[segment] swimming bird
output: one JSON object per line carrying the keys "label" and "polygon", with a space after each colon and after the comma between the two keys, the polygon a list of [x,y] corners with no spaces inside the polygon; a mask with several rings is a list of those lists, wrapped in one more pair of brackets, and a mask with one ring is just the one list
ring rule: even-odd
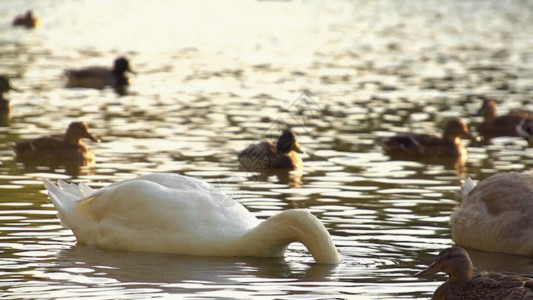
{"label": "swimming bird", "polygon": [[242,166],[249,170],[254,171],[277,169],[282,169],[297,170],[302,168],[303,162],[300,156],[303,152],[298,141],[295,133],[291,129],[286,129],[281,134],[277,142],[262,142],[258,144],[251,145],[238,154],[238,160]]}
{"label": "swimming bird", "polygon": [[40,164],[49,165],[64,162],[75,162],[81,165],[90,165],[94,163],[95,157],[93,153],[83,144],[82,139],[87,138],[94,142],[100,141],[89,132],[88,125],[84,122],[72,122],[68,127],[64,136],[49,136],[33,139],[16,141],[13,148],[16,156],[15,159],[18,161],[34,164]]}
{"label": "swimming bird", "polygon": [[443,131],[442,137],[431,134],[405,133],[395,136],[378,140],[378,144],[384,148],[385,153],[395,159],[422,159],[448,157],[458,158],[467,155],[466,149],[459,139],[464,138],[470,138],[476,140],[478,139],[470,131],[465,123],[460,118],[452,118],[447,121]]}
{"label": "swimming bird", "polygon": [[108,86],[112,87],[120,94],[125,93],[125,89],[130,83],[130,79],[124,74],[127,72],[133,72],[130,67],[129,62],[125,57],[117,57],[115,60],[112,68],[96,66],[79,69],[67,69],[64,73],[67,78],[67,87],[78,87],[87,88],[102,89]]}
{"label": "swimming bird", "polygon": [[306,210],[296,209],[284,211],[261,222],[241,204],[206,182],[195,178],[169,173],[156,173],[118,182],[94,191],[85,184],[76,185],[59,181],[57,186],[44,177],[44,184],[53,203],[63,226],[71,229],[79,243],[108,249],[206,256],[227,256],[282,257],[289,243],[296,242],[303,243],[317,262],[331,264],[338,263],[340,259],[330,235],[324,226],[316,217]]}
{"label": "swimming bird", "polygon": [[533,173],[512,173],[497,173],[483,180],[476,185],[471,179],[465,180],[462,189],[461,203],[453,213],[450,220],[452,237],[457,245],[486,251],[533,256]]}
{"label": "swimming bird", "polygon": [[508,114],[498,116],[496,110],[496,102],[493,100],[485,99],[482,106],[478,112],[479,115],[483,115],[484,121],[483,123],[477,125],[477,131],[483,136],[484,140],[489,141],[493,138],[505,136],[516,137],[521,135],[517,130],[517,127],[522,120],[533,117],[532,113],[524,111],[512,111]]}
{"label": "swimming bird", "polygon": [[34,15],[32,9],[28,9],[24,14],[18,15],[15,17],[12,23],[13,26],[22,26],[28,28],[36,28],[40,26],[40,19]]}
{"label": "swimming bird", "polygon": [[515,127],[517,131],[519,136],[523,137],[528,142],[529,146],[533,146],[533,116],[531,117],[525,118],[521,120],[519,124]]}
{"label": "swimming bird", "polygon": [[448,280],[439,287],[433,294],[432,299],[439,300],[475,300],[498,299],[502,300],[511,299],[533,299],[533,278],[516,274],[504,273],[484,273],[473,276],[473,265],[467,251],[459,247],[452,247],[441,251],[433,263],[426,269],[416,274],[416,276],[424,276],[431,275],[438,272],[445,272],[448,276]]}
{"label": "swimming bird", "polygon": [[10,123],[12,108],[10,101],[4,98],[3,94],[11,90],[15,90],[10,84],[9,80],[6,76],[2,75],[0,75],[0,125],[5,126],[9,124]]}

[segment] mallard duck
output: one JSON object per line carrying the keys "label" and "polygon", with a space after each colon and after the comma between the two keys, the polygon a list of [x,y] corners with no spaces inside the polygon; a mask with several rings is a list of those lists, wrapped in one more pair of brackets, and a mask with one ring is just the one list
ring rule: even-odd
{"label": "mallard duck", "polygon": [[463,121],[458,118],[452,118],[447,121],[443,132],[442,137],[431,134],[405,133],[400,135],[379,140],[377,141],[384,149],[386,154],[390,156],[394,159],[399,158],[422,159],[448,157],[458,158],[467,154],[466,149],[461,142],[459,138],[470,138],[475,140],[479,139],[473,135]]}
{"label": "mallard duck", "polygon": [[12,23],[13,26],[23,26],[27,28],[35,28],[40,26],[40,19],[34,15],[32,10],[30,9],[31,10],[27,10],[24,14],[18,15],[15,17]]}
{"label": "mallard duck", "polygon": [[471,179],[465,180],[462,189],[461,203],[451,216],[451,230],[453,240],[460,246],[486,251],[533,256],[533,173],[497,173],[483,180],[476,186]]}
{"label": "mallard duck", "polygon": [[485,99],[478,113],[479,115],[483,115],[484,123],[478,124],[477,129],[486,141],[490,141],[492,138],[505,136],[516,137],[521,135],[517,130],[517,126],[524,119],[533,117],[531,113],[523,111],[513,111],[506,115],[498,116],[496,110],[496,101]]}
{"label": "mallard duck", "polygon": [[11,90],[15,90],[10,84],[9,80],[6,76],[0,75],[0,125],[4,126],[8,124],[10,120],[11,116],[12,106],[9,100],[5,99],[3,96],[3,94]]}
{"label": "mallard duck", "polygon": [[449,276],[448,280],[439,287],[433,294],[432,299],[439,300],[473,300],[498,299],[502,300],[509,299],[533,299],[533,279],[529,277],[516,274],[488,273],[473,275],[473,265],[466,250],[459,247],[452,247],[441,251],[433,263],[426,269],[416,274],[416,276],[424,276],[431,275],[438,272],[444,272]]}
{"label": "mallard duck", "polygon": [[304,244],[318,263],[339,263],[339,256],[330,235],[324,226],[316,217],[306,210],[298,209],[284,211],[261,222],[241,204],[211,185],[204,181],[181,175],[166,173],[145,175],[115,183],[97,190],[93,190],[83,183],[78,185],[58,181],[58,186],[43,178],[44,184],[64,226],[71,229],[79,243],[108,249],[206,256],[231,256],[282,257],[289,243],[300,242]]}
{"label": "mallard duck", "polygon": [[100,141],[90,133],[86,122],[71,122],[63,137],[51,136],[36,138],[36,139],[16,141],[13,148],[16,155],[16,160],[23,162],[39,164],[50,164],[58,162],[77,162],[81,165],[89,165],[93,163],[95,158],[94,154],[83,144],[82,139],[87,138],[95,142]]}
{"label": "mallard duck", "polygon": [[67,87],[78,87],[87,88],[102,89],[109,86],[118,91],[124,91],[124,88],[129,85],[129,78],[125,76],[125,72],[133,72],[130,67],[129,62],[125,57],[118,57],[114,62],[113,68],[111,69],[104,67],[96,66],[79,69],[68,69],[64,71],[67,78]]}
{"label": "mallard duck", "polygon": [[302,169],[303,163],[299,153],[303,153],[295,133],[289,129],[285,129],[282,133],[277,142],[262,142],[258,144],[252,145],[239,153],[238,160],[243,167],[249,170],[256,171],[276,169],[286,169],[293,170]]}

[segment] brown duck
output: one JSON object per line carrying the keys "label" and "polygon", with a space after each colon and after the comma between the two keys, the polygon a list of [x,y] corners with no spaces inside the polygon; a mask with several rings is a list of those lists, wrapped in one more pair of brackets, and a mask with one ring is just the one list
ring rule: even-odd
{"label": "brown duck", "polygon": [[466,155],[467,151],[459,139],[464,138],[478,139],[470,131],[464,122],[458,118],[452,118],[447,121],[443,131],[442,138],[436,135],[430,134],[407,133],[377,141],[384,149],[385,153],[395,159],[399,158],[422,159],[427,159],[445,157],[459,158]]}
{"label": "brown duck", "polygon": [[6,76],[0,75],[0,124],[1,126],[5,126],[9,124],[11,116],[12,106],[9,100],[5,99],[3,96],[3,94],[11,90],[15,90],[10,84],[9,80]]}
{"label": "brown duck", "polygon": [[240,153],[238,156],[238,160],[243,167],[249,170],[254,171],[277,169],[286,169],[293,170],[302,169],[303,163],[299,153],[303,153],[300,146],[295,133],[289,129],[285,129],[282,133],[277,142],[262,142],[258,144],[251,145]]}
{"label": "brown duck", "polygon": [[508,114],[498,116],[496,109],[496,101],[485,99],[482,106],[478,112],[478,114],[483,116],[484,122],[477,125],[477,130],[483,137],[485,141],[490,141],[492,138],[505,136],[516,137],[521,135],[517,130],[517,126],[525,119],[533,117],[533,114],[523,111],[513,111]]}
{"label": "brown duck", "polygon": [[36,28],[40,26],[40,19],[34,15],[32,10],[27,10],[24,14],[18,15],[15,17],[12,23],[13,26],[22,26],[28,28]]}
{"label": "brown duck", "polygon": [[71,122],[63,137],[50,136],[27,140],[16,141],[13,148],[16,155],[16,160],[29,163],[38,164],[43,164],[47,165],[61,163],[70,163],[74,162],[83,165],[90,165],[94,163],[95,157],[93,153],[83,144],[82,139],[87,138],[95,142],[100,141],[90,133],[86,122]]}
{"label": "brown duck", "polygon": [[463,248],[457,247],[452,247],[441,251],[435,261],[426,269],[416,274],[416,276],[422,276],[431,275],[438,272],[445,272],[448,276],[448,280],[439,287],[433,294],[432,299],[437,300],[480,300],[491,299],[500,300],[513,299],[517,300],[522,299],[533,299],[533,278],[528,277],[516,274],[488,273],[473,275],[473,266],[470,258],[467,252]]}

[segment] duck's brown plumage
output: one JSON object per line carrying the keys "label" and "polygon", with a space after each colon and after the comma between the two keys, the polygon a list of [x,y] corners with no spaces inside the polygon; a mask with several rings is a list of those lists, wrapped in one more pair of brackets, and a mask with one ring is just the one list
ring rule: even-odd
{"label": "duck's brown plumage", "polygon": [[517,126],[521,123],[522,120],[533,117],[532,113],[524,111],[513,111],[506,115],[497,116],[496,105],[496,101],[485,99],[482,106],[477,114],[483,115],[484,121],[483,123],[477,125],[477,130],[484,139],[488,141],[493,138],[497,137],[510,136],[512,137],[521,136],[517,130]]}
{"label": "duck's brown plumage", "polygon": [[497,173],[481,181],[471,190],[462,195],[460,206],[455,210],[450,219],[452,238],[458,245],[471,248],[487,251],[513,254],[529,256],[533,256],[533,173],[515,173]]}
{"label": "duck's brown plumage", "polygon": [[0,75],[0,126],[5,126],[9,124],[11,116],[12,106],[9,100],[4,98],[3,94],[11,90],[13,90],[13,88],[10,84],[9,80],[6,76],[2,75]]}
{"label": "duck's brown plumage", "polygon": [[400,135],[380,140],[378,142],[384,149],[385,153],[393,158],[402,158],[421,159],[445,157],[458,157],[466,155],[466,150],[459,138],[468,138],[477,139],[472,134],[464,122],[458,118],[452,118],[446,122],[442,137],[431,134],[405,133]]}
{"label": "duck's brown plumage", "polygon": [[303,152],[300,147],[295,134],[290,130],[288,129],[283,131],[277,142],[263,142],[250,146],[238,154],[238,159],[241,165],[245,168],[252,171],[256,171],[276,169],[285,169],[294,170],[302,168],[303,163],[299,153]]}
{"label": "duck's brown plumage", "polygon": [[438,256],[433,263],[426,269],[418,273],[417,276],[422,276],[431,275],[438,272],[444,272],[449,276],[447,281],[438,288],[433,295],[431,299],[438,300],[473,300],[498,299],[502,300],[513,299],[517,300],[522,299],[533,299],[533,279],[524,275],[496,273],[484,273],[473,275],[473,265],[467,252],[463,248],[457,247],[451,247],[440,252]]}
{"label": "duck's brown plumage", "polygon": [[99,141],[89,131],[87,124],[83,122],[72,122],[69,126],[64,136],[60,137],[50,136],[27,140],[22,140],[15,142],[14,149],[16,156],[16,160],[36,164],[47,164],[73,162],[79,163],[81,165],[89,165],[93,163],[95,158],[94,154],[83,144],[82,139],[87,138],[93,141]]}

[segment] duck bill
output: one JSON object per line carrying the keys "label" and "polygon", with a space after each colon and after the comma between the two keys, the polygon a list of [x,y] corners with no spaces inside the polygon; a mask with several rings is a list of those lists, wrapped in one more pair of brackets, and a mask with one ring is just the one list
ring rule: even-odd
{"label": "duck bill", "polygon": [[465,137],[475,141],[480,143],[481,139],[480,137],[475,135],[470,132],[466,132],[465,135]]}
{"label": "duck bill", "polygon": [[291,148],[291,150],[292,150],[298,153],[304,153],[304,152],[301,147],[298,141],[295,141]]}
{"label": "duck bill", "polygon": [[128,72],[134,74],[136,74],[136,72],[132,70],[130,66],[127,66],[129,67],[125,70]]}
{"label": "duck bill", "polygon": [[431,275],[436,273],[440,271],[437,269],[437,265],[435,261],[433,264],[432,264],[427,268],[426,269],[419,272],[414,275],[417,277],[421,277]]}
{"label": "duck bill", "polygon": [[92,135],[93,134],[87,133],[86,138],[87,138],[94,142],[100,142],[100,139],[97,138]]}

